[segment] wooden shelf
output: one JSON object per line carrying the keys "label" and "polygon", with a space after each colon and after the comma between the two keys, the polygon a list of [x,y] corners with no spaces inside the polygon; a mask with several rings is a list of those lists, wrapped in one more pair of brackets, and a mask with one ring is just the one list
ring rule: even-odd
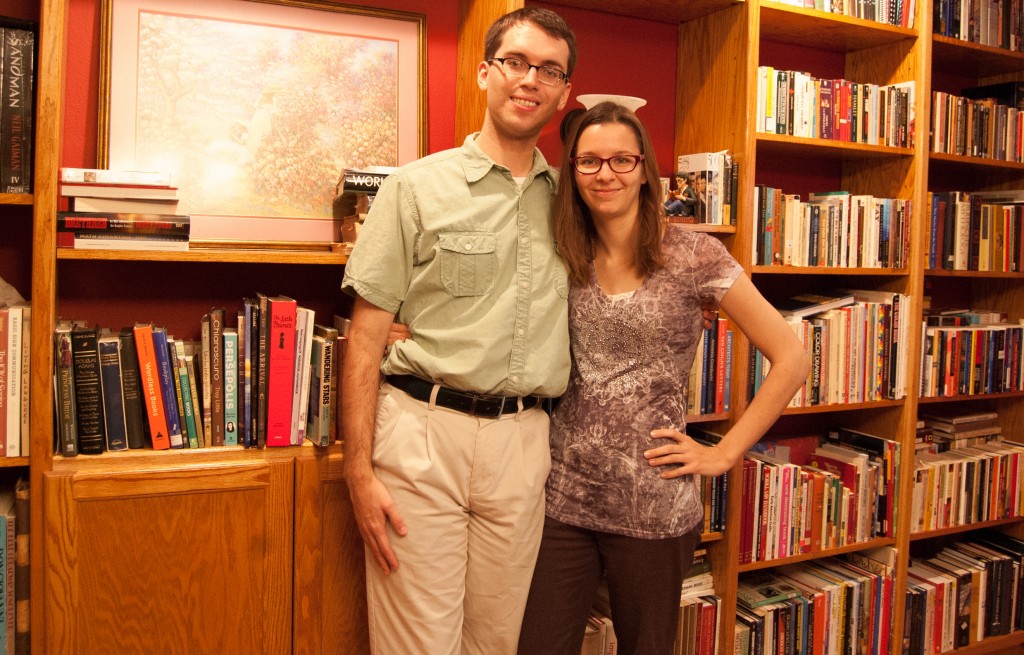
{"label": "wooden shelf", "polygon": [[1007,161],[990,158],[957,155],[956,154],[934,153],[929,153],[929,165],[937,164],[941,165],[960,166],[974,168],[1003,169],[1010,171],[1015,171],[1024,172],[1024,163]]}
{"label": "wooden shelf", "polygon": [[759,275],[817,275],[866,276],[864,275],[895,277],[906,276],[910,272],[906,269],[850,267],[835,267],[817,266],[811,267],[789,266],[775,266],[757,265],[751,267],[750,272]]}
{"label": "wooden shelf", "polygon": [[918,33],[916,29],[912,29],[780,3],[762,2],[760,6],[761,39],[803,45],[811,42],[821,49],[842,52],[854,51],[916,38]]}
{"label": "wooden shelf", "polygon": [[619,0],[552,0],[549,4],[597,11],[617,15],[669,23],[680,23],[693,20],[739,4],[739,0],[630,0],[626,3]]}
{"label": "wooden shelf", "polygon": [[900,400],[889,400],[873,401],[858,403],[847,403],[818,405],[807,407],[787,408],[782,415],[790,416],[795,415],[815,414],[850,411],[901,406],[906,402],[902,399]]}
{"label": "wooden shelf", "polygon": [[1024,631],[1018,630],[1008,635],[993,637],[974,643],[962,648],[958,648],[951,652],[957,655],[976,655],[999,654],[1004,655],[1021,652],[1020,647],[1024,642]]}
{"label": "wooden shelf", "polygon": [[120,250],[77,250],[69,248],[57,248],[57,260],[151,261],[240,263],[267,264],[344,265],[347,261],[347,254],[332,252],[316,252],[273,250],[198,249],[187,251],[142,251]]}
{"label": "wooden shelf", "polygon": [[737,567],[739,573],[771,568],[803,561],[818,559],[884,546],[895,546],[895,538],[876,538],[871,540],[846,545],[841,547],[828,549],[812,553],[804,553],[790,557],[742,564]]}
{"label": "wooden shelf", "polygon": [[939,35],[932,35],[933,42],[932,55],[932,69],[955,70],[966,76],[978,78],[1022,71],[1024,67],[1024,53],[969,42]]}
{"label": "wooden shelf", "polygon": [[946,277],[987,279],[992,278],[1017,279],[1024,280],[1024,273],[1018,272],[973,271],[967,270],[925,269],[924,274],[927,277]]}
{"label": "wooden shelf", "polygon": [[894,156],[912,157],[914,153],[913,148],[897,148],[889,146],[854,143],[840,141],[756,132],[756,141],[759,152],[777,155],[829,155],[851,159],[890,158]]}
{"label": "wooden shelf", "polygon": [[918,404],[930,404],[952,402],[990,400],[1012,398],[1020,398],[1024,397],[1024,390],[991,394],[984,394],[964,395],[933,397],[931,396],[923,396],[918,399]]}
{"label": "wooden shelf", "polygon": [[955,526],[920,532],[912,532],[910,536],[910,541],[915,541],[924,540],[947,535],[973,531],[985,528],[1011,524],[1024,521],[1024,517],[1012,517],[1005,519],[1000,519]]}
{"label": "wooden shelf", "polygon": [[30,457],[0,457],[0,468],[7,468],[26,467],[30,465]]}
{"label": "wooden shelf", "polygon": [[20,194],[0,193],[0,205],[32,205],[34,197],[30,194]]}

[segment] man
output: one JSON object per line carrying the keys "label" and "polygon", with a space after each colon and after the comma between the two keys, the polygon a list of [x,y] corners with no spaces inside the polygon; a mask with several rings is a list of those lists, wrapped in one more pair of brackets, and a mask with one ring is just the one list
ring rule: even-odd
{"label": "man", "polygon": [[[346,269],[342,288],[356,295],[342,384],[346,479],[366,552],[371,647],[378,654],[514,653],[542,528],[544,482],[550,466],[547,419],[539,399],[561,395],[567,381],[569,365],[565,270],[556,252],[549,221],[555,174],[535,146],[541,130],[567,102],[576,55],[575,37],[561,18],[552,11],[528,7],[499,18],[486,34],[485,60],[478,65],[477,84],[487,95],[487,109],[481,130],[456,149],[434,154],[402,168],[382,185]],[[389,328],[395,320],[408,325],[413,339],[394,344],[382,361]]]}
{"label": "man", "polygon": [[669,198],[665,202],[666,213],[670,216],[675,216],[690,217],[694,216],[694,209],[698,201],[697,196],[690,183],[688,174],[680,171],[675,174],[677,185],[676,190],[669,192]]}

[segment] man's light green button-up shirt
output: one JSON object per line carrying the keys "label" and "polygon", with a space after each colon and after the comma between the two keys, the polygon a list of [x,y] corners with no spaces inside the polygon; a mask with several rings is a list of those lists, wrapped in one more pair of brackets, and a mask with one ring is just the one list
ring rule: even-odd
{"label": "man's light green button-up shirt", "polygon": [[536,150],[532,170],[520,186],[507,168],[497,165],[481,151],[470,134],[462,147],[430,155],[406,166],[387,178],[376,196],[346,268],[342,288],[392,313],[410,328],[412,339],[394,344],[382,364],[383,374],[411,374],[462,390],[489,394],[557,396],[565,390],[570,366],[567,315],[568,282],[564,266],[555,248],[551,224],[551,199],[558,175]]}

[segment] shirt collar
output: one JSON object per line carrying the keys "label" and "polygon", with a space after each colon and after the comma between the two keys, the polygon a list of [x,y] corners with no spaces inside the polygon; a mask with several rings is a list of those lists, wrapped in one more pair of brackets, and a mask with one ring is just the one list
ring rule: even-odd
{"label": "shirt collar", "polygon": [[[502,171],[508,172],[507,168],[496,163],[476,144],[475,140],[479,133],[478,131],[467,136],[461,149],[464,157],[463,166],[468,184],[479,181],[490,171],[492,167]],[[535,147],[532,167],[526,181],[532,180],[535,176],[542,175],[547,176],[549,183],[554,184],[554,170],[549,166],[540,150]]]}

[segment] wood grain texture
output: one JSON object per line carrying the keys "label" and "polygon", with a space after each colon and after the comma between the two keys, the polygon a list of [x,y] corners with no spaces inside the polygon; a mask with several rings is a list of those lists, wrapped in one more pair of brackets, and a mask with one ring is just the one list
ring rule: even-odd
{"label": "wood grain texture", "polygon": [[71,654],[112,653],[281,653],[290,651],[291,637],[293,463],[282,457],[261,463],[134,471],[52,473],[45,475],[43,491],[47,500],[46,527],[45,609],[48,619],[45,652]]}
{"label": "wood grain texture", "polygon": [[366,607],[363,547],[343,477],[342,455],[338,445],[325,449],[305,448],[295,461],[296,475],[294,600],[293,609],[295,620],[294,651],[297,655],[327,655],[341,653],[360,655],[370,652]]}

